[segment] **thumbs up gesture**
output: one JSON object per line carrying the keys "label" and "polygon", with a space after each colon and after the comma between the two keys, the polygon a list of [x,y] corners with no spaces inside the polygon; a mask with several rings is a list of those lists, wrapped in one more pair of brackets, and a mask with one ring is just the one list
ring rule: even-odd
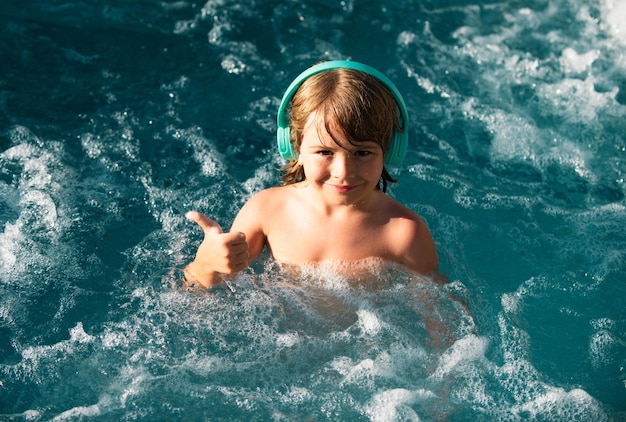
{"label": "thumbs up gesture", "polygon": [[248,267],[248,246],[244,233],[238,232],[223,233],[219,224],[199,212],[191,211],[185,215],[190,220],[196,222],[204,232],[204,238],[198,249],[194,260],[184,270],[185,276],[188,282],[195,283],[208,287],[222,283],[222,275],[233,275]]}

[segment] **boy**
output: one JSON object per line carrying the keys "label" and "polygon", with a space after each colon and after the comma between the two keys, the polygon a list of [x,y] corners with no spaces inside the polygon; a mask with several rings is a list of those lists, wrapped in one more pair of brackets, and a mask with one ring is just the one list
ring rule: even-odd
{"label": "boy", "polygon": [[[437,271],[438,259],[432,237],[425,223],[417,214],[385,194],[387,182],[395,182],[384,167],[385,162],[400,161],[406,149],[407,117],[403,100],[392,83],[376,70],[356,62],[332,61],[317,64],[299,76],[288,90],[279,109],[278,123],[281,154],[291,160],[284,168],[283,186],[266,189],[253,196],[241,209],[228,233],[223,233],[218,223],[197,212],[190,212],[186,215],[204,230],[204,238],[194,260],[185,269],[186,281],[208,287],[221,283],[223,275],[231,276],[242,270],[267,247],[278,263],[295,266],[328,262],[357,265],[367,259],[375,258],[398,263],[419,274],[430,275]],[[289,105],[289,122],[286,128],[286,110]],[[400,154],[400,160],[387,158]]]}

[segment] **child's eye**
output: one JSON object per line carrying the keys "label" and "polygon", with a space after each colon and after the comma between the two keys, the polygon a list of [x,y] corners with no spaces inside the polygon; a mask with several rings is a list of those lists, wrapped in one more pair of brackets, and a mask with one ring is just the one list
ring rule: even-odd
{"label": "child's eye", "polygon": [[321,150],[317,151],[317,155],[328,156],[332,155],[332,151],[326,150]]}
{"label": "child's eye", "polygon": [[363,150],[359,151],[355,151],[354,154],[355,156],[359,157],[363,157],[371,155],[372,153],[371,151]]}

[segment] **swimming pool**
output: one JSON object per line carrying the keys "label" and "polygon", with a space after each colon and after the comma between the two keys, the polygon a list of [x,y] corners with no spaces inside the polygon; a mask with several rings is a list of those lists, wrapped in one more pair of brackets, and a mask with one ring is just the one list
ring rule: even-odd
{"label": "swimming pool", "polygon": [[[626,209],[624,176],[626,167],[626,3],[620,0],[359,2],[355,1],[144,1],[139,2],[59,0],[0,5],[0,223],[0,418],[4,420],[552,420],[626,420]],[[181,268],[191,259],[202,235],[183,215],[190,209],[202,210],[228,228],[241,204],[254,192],[279,183],[280,160],[274,146],[276,109],[284,89],[299,72],[319,59],[349,58],[367,63],[387,74],[403,93],[411,118],[410,146],[404,167],[392,171],[400,180],[389,193],[424,217],[436,240],[442,271],[452,282],[443,286],[411,277],[398,269],[372,270],[378,282],[354,286],[330,272],[313,271],[295,280],[282,272],[265,256],[228,285],[208,292],[187,292],[176,286]]]}

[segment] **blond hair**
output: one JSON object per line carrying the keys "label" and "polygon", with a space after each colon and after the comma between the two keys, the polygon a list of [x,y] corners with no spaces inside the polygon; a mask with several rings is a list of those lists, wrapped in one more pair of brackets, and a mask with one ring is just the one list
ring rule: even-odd
{"label": "blond hair", "polygon": [[[294,150],[299,152],[306,123],[313,112],[317,112],[319,120],[323,121],[327,132],[340,145],[334,135],[330,125],[334,123],[341,129],[348,142],[354,145],[367,141],[373,141],[380,145],[385,156],[395,130],[401,130],[396,100],[387,87],[375,77],[357,70],[345,68],[338,68],[315,74],[304,81],[292,98],[290,109],[290,134]],[[291,160],[282,170],[286,171],[281,178],[286,186],[306,179],[302,165],[296,160]],[[378,188],[386,191],[387,183],[397,181],[383,168]]]}

